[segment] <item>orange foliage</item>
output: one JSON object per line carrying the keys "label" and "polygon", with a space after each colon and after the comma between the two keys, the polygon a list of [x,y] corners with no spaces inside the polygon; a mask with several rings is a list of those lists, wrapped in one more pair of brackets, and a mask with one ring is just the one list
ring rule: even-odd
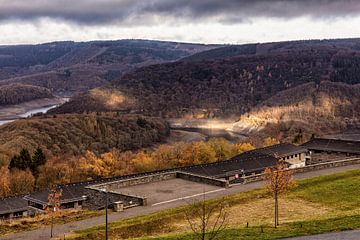
{"label": "orange foliage", "polygon": [[275,229],[279,224],[279,220],[278,199],[279,195],[288,191],[295,186],[295,183],[293,179],[293,174],[291,170],[286,169],[286,165],[284,163],[280,162],[281,163],[278,163],[276,167],[272,168],[267,168],[265,171],[266,186],[270,194],[274,195],[275,205],[275,217],[274,215],[275,223]]}

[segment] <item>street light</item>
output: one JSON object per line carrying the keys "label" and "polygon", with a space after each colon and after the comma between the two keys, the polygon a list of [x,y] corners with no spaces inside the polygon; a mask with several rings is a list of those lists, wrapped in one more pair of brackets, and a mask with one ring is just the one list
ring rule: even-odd
{"label": "street light", "polygon": [[107,189],[101,189],[101,191],[105,193],[106,199],[106,203],[105,207],[106,213],[105,219],[106,223],[106,240],[108,240],[108,193]]}

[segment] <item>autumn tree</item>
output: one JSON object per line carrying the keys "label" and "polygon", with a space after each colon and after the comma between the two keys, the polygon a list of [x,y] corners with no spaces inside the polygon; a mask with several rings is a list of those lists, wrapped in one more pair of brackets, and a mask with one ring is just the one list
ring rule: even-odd
{"label": "autumn tree", "polygon": [[217,203],[212,203],[205,201],[205,194],[202,201],[189,204],[189,208],[185,212],[185,216],[191,230],[194,234],[194,238],[200,240],[214,240],[220,237],[222,231],[226,228],[228,219],[227,205],[224,200]]}
{"label": "autumn tree", "polygon": [[151,154],[152,159],[156,160],[155,164],[156,164],[157,169],[161,169],[174,167],[178,167],[182,165],[181,163],[183,158],[184,149],[190,145],[190,143],[178,142],[177,143],[171,144],[165,144],[161,145],[157,148]]}
{"label": "autumn tree", "polygon": [[133,165],[134,172],[145,172],[152,171],[156,170],[156,163],[152,157],[148,154],[143,151],[140,152],[136,154],[135,155],[131,161],[132,167]]}
{"label": "autumn tree", "polygon": [[37,187],[40,189],[46,189],[54,187],[60,184],[64,184],[72,182],[81,180],[79,164],[77,160],[68,159],[65,161],[61,158],[52,158],[47,161],[45,165],[44,165],[39,168],[39,172],[37,180]]}
{"label": "autumn tree", "polygon": [[256,148],[250,143],[239,143],[235,144],[235,147],[237,151],[237,154],[239,154],[249,151],[253,150]]}
{"label": "autumn tree", "polygon": [[25,171],[20,170],[16,169],[12,169],[9,177],[11,193],[14,195],[21,194],[29,193],[33,191],[35,186],[35,178],[32,174],[30,170],[28,169]]}
{"label": "autumn tree", "polygon": [[203,142],[193,142],[186,147],[183,152],[181,162],[183,165],[187,165],[200,164],[214,162],[216,161],[216,153],[210,146]]}
{"label": "autumn tree", "polygon": [[31,192],[34,190],[35,183],[35,179],[30,170],[23,171],[18,169],[14,169],[10,170],[8,168],[4,167],[0,169],[0,196],[3,197],[13,195],[23,194]]}
{"label": "autumn tree", "polygon": [[266,147],[278,144],[281,142],[275,138],[269,137],[268,137],[264,139],[263,143],[263,147]]}
{"label": "autumn tree", "polygon": [[8,168],[6,167],[2,167],[0,170],[0,197],[4,197],[10,195],[11,191],[10,184],[10,172]]}
{"label": "autumn tree", "polygon": [[55,216],[59,214],[61,207],[61,203],[62,189],[54,189],[52,190],[51,190],[48,196],[48,201],[46,209],[46,211],[51,217],[51,239],[53,236],[53,221]]}
{"label": "autumn tree", "polygon": [[206,144],[210,147],[215,151],[215,156],[217,160],[226,160],[236,155],[237,154],[237,150],[235,145],[223,138],[211,138]]}
{"label": "autumn tree", "polygon": [[275,229],[279,224],[279,209],[278,207],[279,203],[278,199],[280,194],[281,194],[285,193],[295,186],[295,183],[293,179],[293,175],[292,171],[288,170],[286,165],[282,162],[279,162],[275,167],[271,168],[267,168],[265,171],[266,187],[268,191],[274,198],[274,221]]}

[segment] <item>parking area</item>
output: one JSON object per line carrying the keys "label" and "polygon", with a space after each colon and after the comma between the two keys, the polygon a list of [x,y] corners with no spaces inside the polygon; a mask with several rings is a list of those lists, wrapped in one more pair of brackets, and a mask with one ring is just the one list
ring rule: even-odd
{"label": "parking area", "polygon": [[154,182],[127,187],[122,188],[114,190],[121,193],[126,194],[141,196],[146,196],[148,205],[156,205],[169,202],[176,201],[184,200],[211,192],[220,191],[224,190],[224,188],[214,186],[201,183],[193,182],[178,178]]}

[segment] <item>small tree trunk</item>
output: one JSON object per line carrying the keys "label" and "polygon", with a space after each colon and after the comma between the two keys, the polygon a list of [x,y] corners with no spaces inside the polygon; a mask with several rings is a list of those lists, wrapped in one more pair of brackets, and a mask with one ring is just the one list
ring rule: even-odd
{"label": "small tree trunk", "polygon": [[53,236],[53,216],[51,219],[51,239]]}
{"label": "small tree trunk", "polygon": [[277,204],[276,202],[277,206],[276,205],[277,208],[277,225],[279,225],[279,201],[277,196],[277,202],[276,200]]}
{"label": "small tree trunk", "polygon": [[277,210],[278,212],[277,206],[278,196],[277,198],[277,194],[275,191],[274,197],[275,203],[274,210],[275,208],[274,217],[274,221],[275,219],[274,224],[274,225],[276,229],[278,224],[277,223],[278,218],[277,217]]}

